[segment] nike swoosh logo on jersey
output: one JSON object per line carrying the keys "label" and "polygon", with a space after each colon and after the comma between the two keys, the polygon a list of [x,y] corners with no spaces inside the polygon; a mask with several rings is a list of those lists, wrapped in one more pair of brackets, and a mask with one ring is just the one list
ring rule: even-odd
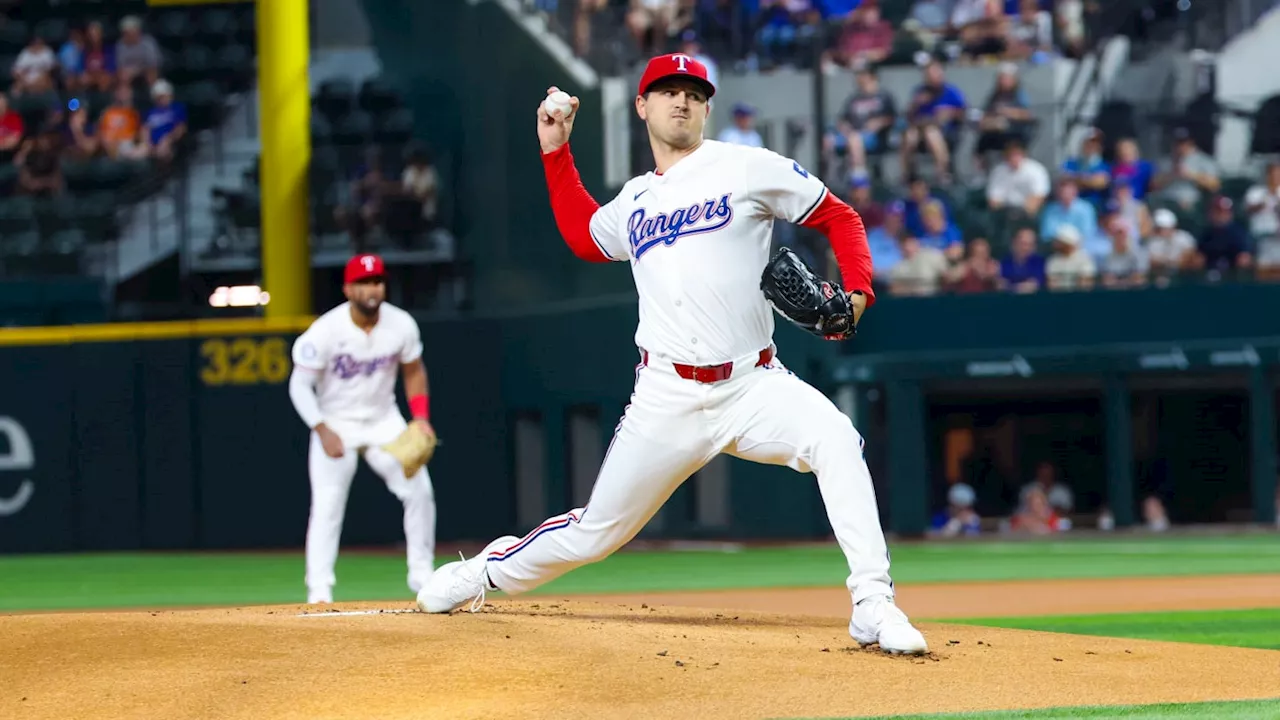
{"label": "nike swoosh logo on jersey", "polygon": [[637,199],[646,192],[648,192],[647,188],[638,193],[633,197],[633,201]]}

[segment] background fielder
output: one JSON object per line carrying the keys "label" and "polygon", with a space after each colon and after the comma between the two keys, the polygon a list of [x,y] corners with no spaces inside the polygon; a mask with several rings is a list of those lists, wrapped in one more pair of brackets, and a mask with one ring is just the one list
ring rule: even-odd
{"label": "background fielder", "polygon": [[887,549],[860,434],[827,397],[788,371],[777,358],[772,341],[775,314],[761,289],[775,217],[815,228],[827,236],[839,263],[855,321],[873,300],[870,254],[860,217],[796,162],[768,150],[703,140],[703,125],[714,90],[703,65],[685,54],[652,58],[641,79],[634,108],[647,127],[657,170],[630,180],[613,200],[601,208],[582,185],[567,144],[578,102],[571,98],[569,114],[539,106],[537,127],[553,213],[562,236],[580,259],[596,262],[630,262],[639,298],[639,321],[635,339],[641,355],[634,392],[607,452],[587,505],[548,520],[523,538],[498,538],[474,559],[442,565],[418,597],[418,606],[430,612],[448,612],[471,601],[477,607],[489,588],[516,594],[534,589],[579,566],[605,558],[632,539],[681,483],[719,453],[814,473],[836,538],[849,563],[848,587],[854,606],[848,632],[862,645],[877,643],[887,652],[920,653],[928,649],[924,639],[895,604]]}
{"label": "background fielder", "polygon": [[434,436],[428,420],[428,389],[418,324],[406,311],[385,302],[385,270],[381,257],[362,254],[351,259],[344,272],[344,294],[349,300],[319,317],[295,342],[292,353],[294,368],[288,389],[296,411],[311,430],[308,463],[312,499],[306,541],[306,581],[309,603],[332,602],[336,560],[348,493],[361,455],[403,505],[409,588],[418,593],[432,573],[436,514],[432,485],[425,467],[406,480],[401,463],[378,446],[395,439],[408,425],[395,404],[397,369],[402,375],[413,420]]}

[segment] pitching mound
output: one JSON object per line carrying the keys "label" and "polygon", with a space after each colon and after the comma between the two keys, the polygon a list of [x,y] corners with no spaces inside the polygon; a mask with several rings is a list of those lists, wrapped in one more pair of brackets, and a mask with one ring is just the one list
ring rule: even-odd
{"label": "pitching mound", "polygon": [[1272,697],[1280,683],[1280,666],[1274,652],[927,624],[921,625],[934,651],[925,658],[898,658],[854,647],[842,619],[576,601],[499,601],[479,613],[442,616],[405,612],[405,605],[344,604],[321,613],[298,606],[188,611],[17,615],[0,617],[5,649],[0,658],[0,717],[21,719],[78,717],[266,719],[271,718],[442,718],[687,717],[730,718],[844,716],[1068,705],[1215,700]]}

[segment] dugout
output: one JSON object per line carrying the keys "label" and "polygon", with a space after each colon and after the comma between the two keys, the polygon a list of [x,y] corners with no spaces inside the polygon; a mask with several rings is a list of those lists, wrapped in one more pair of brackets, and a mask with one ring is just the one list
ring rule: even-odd
{"label": "dugout", "polygon": [[868,438],[867,451],[890,528],[909,536],[926,528],[929,512],[942,506],[949,483],[963,481],[975,485],[981,514],[1007,512],[1039,461],[1051,461],[1076,494],[1076,512],[1087,518],[1108,505],[1120,527],[1138,521],[1138,502],[1151,493],[1163,499],[1175,523],[1274,522],[1276,483],[1276,377],[1280,359],[1280,336],[1168,343],[1124,343],[978,349],[946,353],[933,351],[867,353],[840,359],[831,372],[842,405]]}

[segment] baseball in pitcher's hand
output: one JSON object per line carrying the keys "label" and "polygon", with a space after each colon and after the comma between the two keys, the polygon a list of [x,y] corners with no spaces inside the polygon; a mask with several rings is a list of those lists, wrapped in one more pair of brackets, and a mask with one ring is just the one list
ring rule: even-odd
{"label": "baseball in pitcher's hand", "polygon": [[319,436],[324,450],[327,455],[332,458],[341,458],[344,454],[345,450],[342,442],[338,435],[322,423],[315,428],[315,430]]}
{"label": "baseball in pitcher's hand", "polygon": [[[571,96],[570,101],[571,108],[568,117],[564,117],[558,109],[554,115],[548,114],[542,101],[538,102],[537,115],[537,131],[541,149],[544,154],[553,152],[568,143],[579,106],[580,102],[576,96]],[[546,92],[547,96],[559,91],[559,87],[553,86],[548,88]]]}

